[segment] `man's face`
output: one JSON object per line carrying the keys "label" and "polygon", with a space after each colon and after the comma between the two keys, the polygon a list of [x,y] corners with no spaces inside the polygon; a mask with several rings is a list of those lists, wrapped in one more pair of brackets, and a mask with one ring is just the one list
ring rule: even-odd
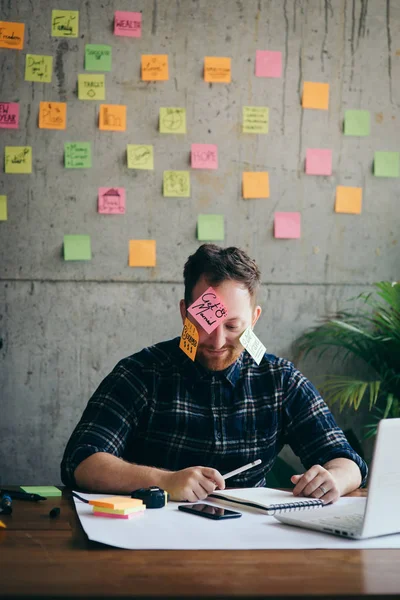
{"label": "man's face", "polygon": [[[199,342],[196,356],[196,360],[209,370],[218,371],[225,369],[235,362],[243,350],[243,346],[239,343],[239,338],[248,326],[254,326],[261,312],[260,306],[254,307],[248,289],[240,283],[228,279],[217,286],[212,286],[215,291],[225,306],[228,314],[227,319],[223,322],[209,335],[186,310],[184,299],[180,305],[182,320],[188,317],[191,322],[195,324],[199,334]],[[202,276],[194,288],[192,294],[192,303],[210,287],[210,283]]]}

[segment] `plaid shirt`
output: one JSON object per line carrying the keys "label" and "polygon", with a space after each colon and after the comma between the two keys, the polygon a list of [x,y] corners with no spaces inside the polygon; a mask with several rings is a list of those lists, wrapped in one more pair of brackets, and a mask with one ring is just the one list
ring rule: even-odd
{"label": "plaid shirt", "polygon": [[289,444],[306,469],[315,464],[323,464],[339,456],[351,459],[359,466],[364,484],[367,473],[366,464],[351,447],[315,387],[289,361],[266,353],[259,367],[245,350],[226,371],[213,372],[190,360],[179,348],[179,337],[144,349],[140,352],[120,361],[114,369],[103,381],[90,400],[67,445],[61,465],[61,474],[64,485],[75,487],[74,471],[83,460],[96,452],[107,452],[130,462],[176,471],[187,467],[202,465],[218,469],[222,474],[260,458],[262,464],[232,478],[229,482],[230,487],[249,487],[265,485],[265,476],[271,469],[278,454],[285,444]]}

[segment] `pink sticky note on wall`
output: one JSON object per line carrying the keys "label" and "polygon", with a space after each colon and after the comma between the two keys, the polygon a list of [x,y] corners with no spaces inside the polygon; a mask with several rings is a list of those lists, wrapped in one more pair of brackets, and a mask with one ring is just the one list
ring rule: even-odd
{"label": "pink sticky note on wall", "polygon": [[227,309],[212,287],[210,287],[196,299],[188,309],[189,314],[195,319],[208,334],[212,333],[227,317]]}
{"label": "pink sticky note on wall", "polygon": [[98,189],[98,212],[105,214],[125,214],[125,188],[111,188],[103,187]]}
{"label": "pink sticky note on wall", "polygon": [[275,212],[274,219],[274,238],[293,239],[300,238],[301,230],[301,216],[299,212]]}
{"label": "pink sticky note on wall", "polygon": [[332,175],[332,151],[328,149],[307,149],[306,154],[306,174],[313,175]]}
{"label": "pink sticky note on wall", "polygon": [[217,146],[212,144],[191,144],[191,167],[199,169],[218,169],[218,159]]}
{"label": "pink sticky note on wall", "polygon": [[261,77],[280,78],[282,75],[282,53],[279,51],[266,51],[256,50],[256,57],[255,74],[257,77]]}
{"label": "pink sticky note on wall", "polygon": [[4,128],[17,129],[19,126],[19,103],[9,102],[0,102],[0,128]]}
{"label": "pink sticky note on wall", "polygon": [[135,37],[141,37],[142,19],[142,14],[139,12],[115,11],[114,20],[114,35],[122,36]]}

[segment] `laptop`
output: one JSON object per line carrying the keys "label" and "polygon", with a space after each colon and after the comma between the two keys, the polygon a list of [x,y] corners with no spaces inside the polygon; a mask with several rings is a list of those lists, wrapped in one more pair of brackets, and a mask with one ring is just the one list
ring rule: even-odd
{"label": "laptop", "polygon": [[368,483],[368,497],[361,502],[341,505],[334,503],[314,511],[305,511],[300,514],[287,515],[283,514],[274,517],[283,523],[345,537],[349,539],[361,539],[386,535],[400,532],[400,418],[394,419],[384,419],[379,421],[372,462]]}

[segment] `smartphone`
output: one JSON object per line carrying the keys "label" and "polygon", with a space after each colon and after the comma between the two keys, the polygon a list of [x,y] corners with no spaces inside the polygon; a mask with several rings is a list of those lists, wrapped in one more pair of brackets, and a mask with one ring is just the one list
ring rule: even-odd
{"label": "smartphone", "polygon": [[201,503],[194,503],[196,504],[179,505],[178,509],[186,512],[207,518],[215,520],[219,520],[231,518],[238,518],[242,516],[242,513],[227,509],[213,506],[207,504]]}

